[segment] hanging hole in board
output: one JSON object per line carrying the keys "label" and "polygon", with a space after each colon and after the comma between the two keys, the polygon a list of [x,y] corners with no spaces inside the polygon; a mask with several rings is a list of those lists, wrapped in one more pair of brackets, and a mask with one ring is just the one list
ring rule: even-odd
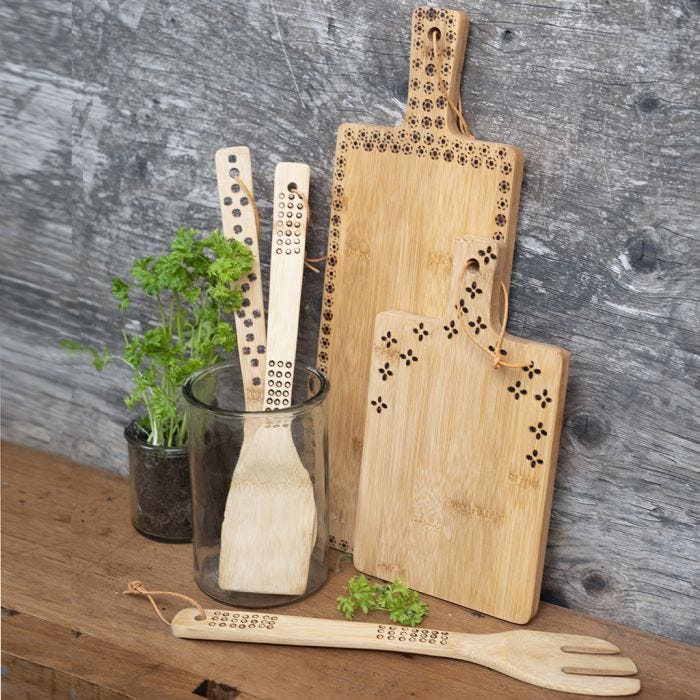
{"label": "hanging hole in board", "polygon": [[287,189],[289,192],[293,192],[298,189],[297,186],[298,185],[294,182],[290,182],[287,187]]}
{"label": "hanging hole in board", "polygon": [[241,174],[240,173],[239,169],[234,167],[229,170],[229,173],[230,177],[237,177]]}
{"label": "hanging hole in board", "polygon": [[438,41],[441,37],[441,32],[439,28],[437,27],[432,27],[428,32],[428,36],[431,41],[434,37]]}
{"label": "hanging hole in board", "polygon": [[465,266],[466,272],[473,274],[477,273],[479,271],[480,267],[479,261],[473,258],[467,261]]}

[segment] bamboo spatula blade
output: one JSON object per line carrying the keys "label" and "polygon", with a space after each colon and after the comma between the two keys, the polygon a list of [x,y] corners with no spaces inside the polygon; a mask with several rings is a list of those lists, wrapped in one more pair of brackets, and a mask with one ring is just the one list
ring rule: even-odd
{"label": "bamboo spatula blade", "polygon": [[[312,483],[293,442],[289,420],[272,416],[252,419],[233,475],[226,513],[227,556],[220,559],[219,581],[222,588],[244,592],[285,595],[300,595],[306,591],[311,556],[316,536],[316,509]],[[280,163],[276,168],[268,324],[263,407],[271,412],[291,405],[308,211],[305,200],[308,196],[310,172],[308,165],[296,163]]]}

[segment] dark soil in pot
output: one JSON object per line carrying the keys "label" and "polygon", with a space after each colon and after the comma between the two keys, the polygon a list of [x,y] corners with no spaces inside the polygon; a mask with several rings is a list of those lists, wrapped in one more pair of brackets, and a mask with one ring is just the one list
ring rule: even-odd
{"label": "dark soil in pot", "polygon": [[129,451],[131,517],[133,526],[142,534],[156,540],[172,542],[190,542],[192,537],[192,512],[188,449],[150,446],[146,441],[146,436],[138,421],[132,421],[124,431]]}

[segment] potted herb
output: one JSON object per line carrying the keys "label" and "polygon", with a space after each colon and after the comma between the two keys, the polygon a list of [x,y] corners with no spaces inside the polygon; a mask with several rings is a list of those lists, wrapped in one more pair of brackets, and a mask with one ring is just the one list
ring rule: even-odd
{"label": "potted herb", "polygon": [[251,269],[253,258],[247,247],[237,241],[227,239],[217,230],[202,238],[195,229],[182,228],[177,231],[168,255],[136,259],[131,270],[133,285],[117,278],[112,280],[112,293],[123,313],[132,307],[134,292],[145,294],[157,310],[159,322],[142,333],[122,332],[124,346],[120,355],[69,340],[61,342],[67,350],[90,353],[96,370],[101,371],[114,360],[125,364],[133,371],[133,385],[125,400],[127,407],[140,410],[140,417],[128,424],[124,431],[129,451],[132,524],[143,534],[153,538],[172,541],[189,541],[192,533],[191,498],[187,449],[188,426],[180,388],[190,374],[221,360],[224,353],[235,349],[236,337],[231,316],[242,304],[242,293],[234,283]]}

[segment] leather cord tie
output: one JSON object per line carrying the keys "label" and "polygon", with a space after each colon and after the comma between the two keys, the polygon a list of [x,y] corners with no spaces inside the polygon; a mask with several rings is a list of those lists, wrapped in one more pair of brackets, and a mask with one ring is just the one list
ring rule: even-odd
{"label": "leather cord tie", "polygon": [[435,29],[430,32],[432,38],[433,50],[433,54],[436,66],[436,70],[439,88],[446,100],[451,110],[456,117],[459,132],[467,138],[471,138],[472,136],[462,112],[461,95],[461,90],[458,99],[458,104],[455,104],[448,94],[448,89],[445,85],[442,76],[442,64],[438,47],[438,38],[439,30]]}
{"label": "leather cord tie", "polygon": [[183,600],[187,602],[197,609],[199,614],[195,619],[200,620],[206,619],[206,613],[203,607],[190,597],[179,593],[168,591],[150,591],[146,590],[142,582],[137,580],[129,582],[127,589],[123,594],[141,596],[147,597],[159,617],[166,625],[172,624],[163,616],[156,603],[154,597],[158,595],[175,597]]}
{"label": "leather cord tie", "polygon": [[257,241],[260,241],[260,221],[259,212],[254,198],[250,190],[241,178],[237,176],[233,177],[233,179],[240,187],[243,193],[248,199],[253,209],[255,220]]}

